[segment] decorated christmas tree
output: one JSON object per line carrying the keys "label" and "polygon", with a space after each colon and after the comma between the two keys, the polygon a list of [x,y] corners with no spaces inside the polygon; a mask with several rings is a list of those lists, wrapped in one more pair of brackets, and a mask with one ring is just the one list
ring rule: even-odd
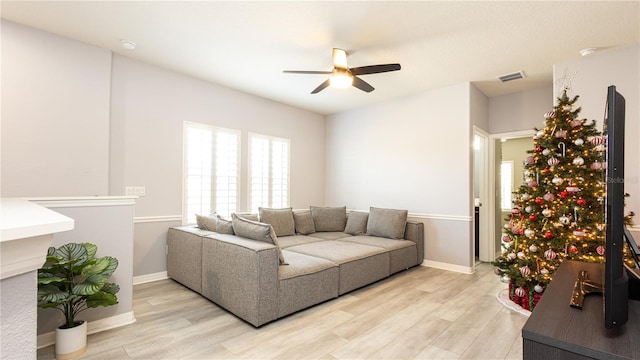
{"label": "decorated christmas tree", "polygon": [[604,200],[606,194],[605,181],[605,161],[606,139],[596,127],[596,122],[578,118],[581,108],[575,106],[578,96],[569,99],[565,90],[553,110],[545,114],[544,128],[538,129],[533,138],[534,146],[525,161],[524,184],[514,192],[512,209],[503,230],[502,239],[503,244],[502,255],[493,263],[502,282],[509,283],[509,298],[524,308],[532,310],[551,280],[554,273],[563,260],[568,259],[589,262],[604,262],[605,245]]}

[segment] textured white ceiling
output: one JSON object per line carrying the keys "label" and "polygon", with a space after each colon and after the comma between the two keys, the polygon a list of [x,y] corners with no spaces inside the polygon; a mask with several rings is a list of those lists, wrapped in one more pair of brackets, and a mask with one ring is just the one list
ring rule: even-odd
{"label": "textured white ceiling", "polygon": [[[377,102],[469,81],[474,83],[489,97],[552,84],[552,64],[579,57],[580,49],[595,47],[604,51],[640,43],[640,2],[636,1],[522,1],[504,2],[482,1],[471,2],[429,1],[316,1],[312,2],[176,1],[33,2],[2,0],[0,9],[2,18],[109,49],[120,54],[242,91],[323,114],[331,114]],[[397,62],[402,65],[402,71],[361,76],[377,89],[369,94],[353,88],[345,90],[330,88],[312,96],[309,92],[326,79],[325,75],[301,75],[283,74],[281,70],[332,70],[331,50],[334,46],[348,50],[350,67]],[[502,84],[495,77],[523,69],[528,78]],[[125,50],[119,45],[122,38],[138,44],[135,51]]]}

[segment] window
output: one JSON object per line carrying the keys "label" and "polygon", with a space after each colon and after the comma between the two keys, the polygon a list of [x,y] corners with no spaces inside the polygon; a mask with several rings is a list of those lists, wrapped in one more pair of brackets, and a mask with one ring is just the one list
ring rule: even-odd
{"label": "window", "polygon": [[509,211],[512,207],[512,197],[514,182],[514,176],[513,161],[502,161],[500,171],[501,197],[501,207],[503,211]]}
{"label": "window", "polygon": [[249,169],[249,207],[251,212],[257,212],[259,207],[283,208],[289,206],[289,157],[290,141],[287,139],[277,138],[249,133],[249,160],[250,164]]}
{"label": "window", "polygon": [[196,222],[195,214],[209,214],[215,211],[222,216],[228,217],[237,210],[238,198],[240,132],[236,130],[220,128],[207,125],[185,122],[183,185],[184,189],[183,216],[183,222],[188,224]]}

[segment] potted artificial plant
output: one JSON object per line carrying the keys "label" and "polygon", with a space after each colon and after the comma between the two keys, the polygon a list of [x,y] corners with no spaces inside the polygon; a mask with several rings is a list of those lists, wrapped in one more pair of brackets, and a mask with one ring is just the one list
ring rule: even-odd
{"label": "potted artificial plant", "polygon": [[110,257],[95,258],[98,246],[88,243],[68,243],[58,248],[52,247],[48,249],[46,261],[38,271],[38,306],[42,308],[56,308],[64,314],[65,323],[56,329],[56,359],[68,359],[80,355],[86,351],[87,322],[76,318],[79,313],[89,308],[114,305],[119,303],[115,294],[119,291],[119,285],[106,282],[116,269],[118,265],[118,259]]}

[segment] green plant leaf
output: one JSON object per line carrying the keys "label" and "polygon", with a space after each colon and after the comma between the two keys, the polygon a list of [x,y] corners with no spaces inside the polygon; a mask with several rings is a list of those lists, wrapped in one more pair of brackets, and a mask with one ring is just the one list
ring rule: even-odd
{"label": "green plant leaf", "polygon": [[75,284],[72,289],[72,293],[78,295],[92,295],[100,291],[107,281],[109,277],[102,274],[93,274],[86,278],[83,282]]}
{"label": "green plant leaf", "polygon": [[90,243],[83,243],[84,248],[86,249],[88,258],[90,259],[94,258],[97,251],[97,245]]}
{"label": "green plant leaf", "polygon": [[66,278],[58,276],[53,275],[55,274],[47,273],[39,273],[38,276],[38,284],[49,284],[53,282],[63,282],[67,280]]}
{"label": "green plant leaf", "polygon": [[43,285],[38,287],[38,292],[37,294],[39,302],[45,302],[56,303],[56,307],[60,303],[67,300],[70,294],[54,285],[50,284],[46,284],[48,285]]}
{"label": "green plant leaf", "polygon": [[119,263],[117,259],[113,257],[111,257],[107,256],[103,258],[109,260],[109,264],[103,273],[107,278],[111,276],[115,271],[117,268]]}
{"label": "green plant leaf", "polygon": [[88,256],[86,248],[80,244],[74,243],[69,243],[64,245],[63,245],[56,250],[55,256],[62,258],[62,262],[70,264],[82,264],[88,260]]}
{"label": "green plant leaf", "polygon": [[112,294],[117,294],[115,293],[119,292],[120,288],[117,284],[113,283],[106,283],[103,287],[101,291],[104,292]]}
{"label": "green plant leaf", "polygon": [[88,308],[94,308],[100,306],[107,306],[114,305],[118,303],[117,298],[114,294],[103,292],[102,291],[87,297],[86,302]]}
{"label": "green plant leaf", "polygon": [[89,264],[88,262],[84,264],[88,266],[83,266],[81,270],[81,276],[88,277],[95,274],[101,274],[110,264],[109,258],[99,258]]}

